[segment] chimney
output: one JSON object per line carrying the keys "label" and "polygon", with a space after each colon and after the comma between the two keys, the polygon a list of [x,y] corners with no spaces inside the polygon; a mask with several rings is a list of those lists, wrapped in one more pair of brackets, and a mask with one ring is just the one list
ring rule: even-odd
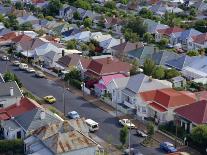
{"label": "chimney", "polygon": [[45,119],[45,114],[46,116],[45,111],[41,111],[40,114],[40,118],[41,120]]}
{"label": "chimney", "polygon": [[14,96],[14,91],[13,87],[10,87],[10,96]]}
{"label": "chimney", "polygon": [[65,51],[63,49],[62,51],[62,57],[66,56],[65,55]]}
{"label": "chimney", "polygon": [[121,37],[120,39],[120,43],[121,45],[124,41],[123,37]]}
{"label": "chimney", "polygon": [[112,61],[111,57],[107,57],[107,64],[110,64],[111,60]]}
{"label": "chimney", "polygon": [[17,99],[17,96],[16,99],[16,105],[17,107],[20,106],[20,100]]}
{"label": "chimney", "polygon": [[149,82],[152,82],[153,79],[152,76],[149,76]]}

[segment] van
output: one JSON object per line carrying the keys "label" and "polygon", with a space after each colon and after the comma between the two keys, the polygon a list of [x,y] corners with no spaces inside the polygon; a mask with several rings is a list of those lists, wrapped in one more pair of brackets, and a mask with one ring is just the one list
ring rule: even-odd
{"label": "van", "polygon": [[92,132],[93,132],[99,129],[98,123],[94,121],[91,119],[86,119],[85,121],[88,127],[89,127],[89,131]]}
{"label": "van", "polygon": [[28,67],[28,65],[24,63],[20,63],[19,68],[22,70],[26,70]]}

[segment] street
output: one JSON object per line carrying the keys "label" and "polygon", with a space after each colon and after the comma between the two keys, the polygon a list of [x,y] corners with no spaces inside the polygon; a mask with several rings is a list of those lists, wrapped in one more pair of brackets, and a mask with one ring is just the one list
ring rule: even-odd
{"label": "street", "polygon": [[[80,97],[76,96],[69,91],[65,91],[65,95],[66,114],[70,111],[74,110],[78,112],[81,116],[86,118],[90,118],[94,120],[99,123],[100,128],[95,134],[99,137],[103,139],[108,142],[110,142],[115,145],[120,145],[119,138],[119,134],[121,127],[116,118],[108,113],[102,110]],[[58,109],[63,112],[63,107],[64,109],[63,102],[63,88],[53,81],[47,79],[43,79],[34,77],[34,74],[23,72],[25,71],[20,71],[18,67],[12,66],[10,62],[8,62],[8,66],[6,67],[6,61],[0,61],[0,72],[3,73],[5,72],[6,68],[11,71],[16,74],[23,84],[25,88],[26,88],[31,92],[37,96],[42,98],[44,96],[49,95],[53,95],[57,100],[57,102],[53,105]],[[139,149],[144,155],[157,155],[164,154],[158,149],[148,148],[141,146],[143,145],[138,144],[142,139],[139,137],[135,135],[135,131],[133,131],[131,137],[131,147],[135,147]]]}

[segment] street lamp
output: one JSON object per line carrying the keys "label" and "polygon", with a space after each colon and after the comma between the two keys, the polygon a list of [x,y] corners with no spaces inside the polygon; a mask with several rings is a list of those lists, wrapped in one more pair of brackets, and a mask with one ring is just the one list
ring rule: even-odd
{"label": "street lamp", "polygon": [[82,82],[81,87],[82,85],[82,90],[83,96],[84,98],[84,94],[85,82]]}

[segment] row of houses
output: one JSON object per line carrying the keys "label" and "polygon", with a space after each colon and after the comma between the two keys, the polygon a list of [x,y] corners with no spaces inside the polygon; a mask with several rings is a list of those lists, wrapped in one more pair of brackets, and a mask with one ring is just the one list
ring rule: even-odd
{"label": "row of houses", "polygon": [[75,120],[70,120],[66,121],[56,114],[44,108],[39,104],[35,101],[31,99],[24,96],[16,83],[17,82],[6,82],[6,84],[3,80],[0,84],[0,120],[1,126],[0,133],[1,137],[8,140],[17,139],[22,139],[24,142],[24,153],[32,155],[39,154],[55,155],[58,154],[64,155],[83,154],[96,154],[98,148],[98,144],[93,140],[89,136],[89,130],[84,118],[82,118]]}

